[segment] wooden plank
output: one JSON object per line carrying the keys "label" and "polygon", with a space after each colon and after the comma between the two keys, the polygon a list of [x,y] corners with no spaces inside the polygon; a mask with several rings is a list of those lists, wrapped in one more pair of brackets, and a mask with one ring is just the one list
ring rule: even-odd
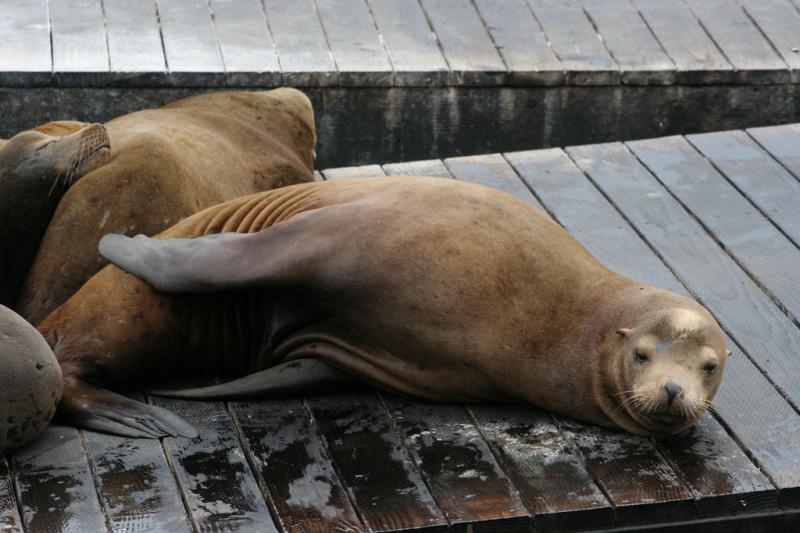
{"label": "wooden plank", "polygon": [[684,519],[694,514],[694,503],[692,494],[661,455],[650,440],[644,437],[583,424],[567,419],[560,419],[560,425],[576,445],[581,454],[586,467],[614,505],[617,525],[622,526],[651,524]]}
{"label": "wooden plank", "polygon": [[687,140],[707,158],[730,181],[759,208],[761,212],[782,230],[796,245],[800,244],[800,212],[797,207],[800,196],[800,183],[782,166],[758,145],[752,138],[742,131],[723,132],[686,136]]}
{"label": "wooden plank", "polygon": [[222,86],[225,82],[225,70],[215,33],[207,0],[156,0],[170,82],[175,85],[188,86]]}
{"label": "wooden plank", "polygon": [[388,409],[394,425],[404,439],[434,498],[450,523],[453,531],[529,531],[530,518],[514,486],[499,466],[487,444],[465,410],[458,406],[427,403],[401,399],[395,396],[384,395],[383,400]]}
{"label": "wooden plank", "polygon": [[800,124],[791,124],[793,125],[767,127],[761,128],[753,128],[746,130],[748,134],[760,144],[773,157],[800,181]]}
{"label": "wooden plank", "polygon": [[470,0],[420,0],[430,23],[437,36],[451,71],[452,83],[459,85],[500,85],[506,80],[507,69],[483,23]]}
{"label": "wooden plank", "polygon": [[572,443],[545,412],[525,406],[504,407],[482,406],[471,406],[469,409],[483,434],[533,516],[535,530],[550,531],[563,531],[584,530],[588,523],[597,528],[613,526],[614,517],[613,508],[608,500],[597,486],[574,449]]}
{"label": "wooden plank", "polygon": [[210,0],[209,5],[212,14],[217,40],[227,76],[226,81],[229,86],[271,87],[281,85],[281,75],[277,49],[271,35],[263,5],[260,0]]}
{"label": "wooden plank", "polygon": [[8,0],[3,3],[3,14],[0,18],[0,82],[7,86],[12,85],[40,84],[50,81],[52,74],[48,4],[47,0]]}
{"label": "wooden plank", "polygon": [[319,434],[323,436],[341,479],[347,489],[359,515],[367,527],[373,530],[392,530],[407,529],[446,530],[449,524],[436,504],[398,435],[392,429],[386,414],[377,398],[371,394],[358,395],[350,394],[312,398],[307,400]]}
{"label": "wooden plank", "polygon": [[386,164],[382,166],[384,173],[388,175],[428,176],[451,178],[452,177],[447,168],[441,160],[435,159],[434,160],[420,161],[401,163]]}
{"label": "wooden plank", "polygon": [[108,80],[110,66],[104,24],[103,12],[100,0],[50,0],[49,9],[51,28],[53,70],[55,79],[60,83],[85,85],[103,83]]}
{"label": "wooden plank", "polygon": [[475,4],[488,29],[491,36],[506,64],[508,71],[508,80],[509,84],[532,85],[558,85],[564,81],[564,67],[553,52],[544,34],[525,0],[476,0]]}
{"label": "wooden plank", "polygon": [[288,2],[283,0],[263,0],[274,40],[278,49],[284,84],[294,86],[327,86],[337,83],[337,69],[333,59],[323,30],[313,0],[297,0]]}
{"label": "wooden plank", "polygon": [[675,82],[677,77],[676,67],[667,55],[633,5],[629,0],[583,0],[583,5],[621,71],[621,78],[623,83],[634,85],[671,84]]}
{"label": "wooden plank", "polygon": [[22,523],[14,490],[14,483],[10,471],[8,462],[6,458],[0,458],[0,530],[6,533],[22,533]]}
{"label": "wooden plank", "polygon": [[706,33],[685,2],[666,2],[662,0],[633,0],[640,13],[676,66],[678,71],[677,79],[679,83],[731,83],[735,78],[736,74],[733,67]]}
{"label": "wooden plank", "polygon": [[379,165],[365,165],[367,166],[349,167],[345,167],[323,170],[322,173],[326,180],[358,178],[366,178],[384,175],[383,171]]}
{"label": "wooden plank", "polygon": [[[159,440],[151,439],[133,439],[86,431],[83,435],[85,447],[92,469],[94,479],[107,521],[112,531],[129,532],[163,531],[167,532],[192,530],[176,481]],[[141,401],[143,397],[136,395],[134,399]]]}
{"label": "wooden plank", "polygon": [[[748,200],[727,181],[682,136],[633,142],[628,145],[650,171],[713,236],[751,277],[797,321],[800,316],[800,286],[795,282],[800,260],[800,250],[760,213],[752,205]],[[795,196],[795,202],[800,201],[800,196]]]}
{"label": "wooden plank", "polygon": [[530,202],[541,209],[541,205],[523,182],[519,178],[501,154],[491,154],[483,156],[471,156],[445,159],[444,163],[453,176],[459,179],[498,189]]}
{"label": "wooden plank", "polygon": [[[532,187],[561,224],[597,257],[612,269],[624,275],[689,296],[683,285],[561,150],[541,150],[506,155],[515,168]],[[781,496],[796,501],[800,482],[800,417],[786,402],[732,340],[728,337],[726,341],[733,354],[727,363],[724,381],[715,401],[716,410],[770,478],[781,489]],[[706,497],[742,492],[745,482],[729,482],[727,476],[719,476],[716,492],[706,493]],[[592,159],[611,152],[611,146],[594,147],[595,152],[582,157],[576,153],[576,158],[588,165]],[[734,467],[722,469],[735,478],[741,477]],[[623,172],[622,168],[614,167],[608,172]]]}
{"label": "wooden plank", "polygon": [[418,2],[405,0],[367,0],[382,40],[388,51],[395,70],[395,86],[444,86],[449,80],[449,69],[423,11]]}
{"label": "wooden plank", "polygon": [[770,44],[743,11],[737,0],[687,0],[690,6],[709,34],[737,71],[737,79],[744,83],[789,83],[790,73],[787,65],[778,55]]}
{"label": "wooden plank", "polygon": [[389,86],[393,84],[393,67],[378,34],[366,0],[316,0],[320,18],[338,70],[339,84],[343,86]]}
{"label": "wooden plank", "polygon": [[16,482],[16,487],[25,530],[30,532],[47,531],[56,531],[68,533],[79,533],[108,531],[81,440],[81,434],[74,428],[52,424],[43,435],[26,447],[17,452],[11,459]]}
{"label": "wooden plank", "polygon": [[800,35],[797,30],[800,26],[800,11],[792,5],[791,0],[740,0],[743,7],[791,70],[791,82],[800,84]]}
{"label": "wooden plank", "polygon": [[296,532],[360,531],[364,527],[351,504],[320,438],[315,432],[302,401],[298,400],[235,403],[230,406],[240,432],[244,446],[262,490],[275,513],[276,519],[283,531]]}
{"label": "wooden plank", "polygon": [[179,400],[153,397],[153,403],[172,411],[197,428],[199,435],[196,439],[176,438],[167,438],[163,440],[167,455],[172,465],[195,529],[199,531],[230,531],[277,532],[269,511],[241,447],[228,411],[223,403]]}
{"label": "wooden plank", "polygon": [[619,68],[609,54],[577,0],[528,0],[534,13],[566,72],[566,83],[576,85],[605,85],[618,84],[620,80]]}
{"label": "wooden plank", "polygon": [[166,82],[167,71],[156,9],[154,0],[131,2],[127,0],[103,0],[111,74],[114,84],[141,83],[154,84]]}

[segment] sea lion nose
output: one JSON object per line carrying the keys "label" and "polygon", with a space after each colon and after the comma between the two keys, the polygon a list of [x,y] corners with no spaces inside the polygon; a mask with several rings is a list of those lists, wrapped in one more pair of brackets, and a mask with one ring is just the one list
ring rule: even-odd
{"label": "sea lion nose", "polygon": [[668,405],[672,405],[674,398],[681,393],[683,389],[682,385],[670,379],[664,386],[668,396]]}

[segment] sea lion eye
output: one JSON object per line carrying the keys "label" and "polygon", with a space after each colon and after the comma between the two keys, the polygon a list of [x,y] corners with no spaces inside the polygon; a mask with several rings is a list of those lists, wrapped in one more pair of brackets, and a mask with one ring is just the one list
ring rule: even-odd
{"label": "sea lion eye", "polygon": [[52,144],[58,141],[56,140],[58,139],[53,139],[41,145],[35,149],[35,151],[39,151]]}
{"label": "sea lion eye", "polygon": [[717,366],[717,364],[713,363],[708,363],[703,369],[708,375],[712,375],[716,372]]}
{"label": "sea lion eye", "polygon": [[635,359],[637,363],[644,363],[648,361],[648,357],[646,355],[642,353],[637,350],[636,352],[635,350]]}

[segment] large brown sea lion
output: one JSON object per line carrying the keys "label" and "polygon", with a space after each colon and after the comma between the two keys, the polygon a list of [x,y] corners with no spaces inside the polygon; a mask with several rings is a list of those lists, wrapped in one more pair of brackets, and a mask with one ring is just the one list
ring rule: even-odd
{"label": "large brown sea lion", "polygon": [[29,131],[22,132],[0,143],[0,274],[0,305],[15,307],[21,286],[37,252],[42,238],[61,198],[70,186],[83,176],[107,162],[110,156],[109,136],[102,125],[63,121],[46,124]]}
{"label": "large brown sea lion", "polygon": [[433,178],[379,178],[300,185],[240,198],[208,209],[177,224],[156,239],[110,235],[101,240],[100,253],[138,278],[110,265],[38,326],[52,346],[64,374],[64,394],[59,410],[83,427],[136,436],[193,435],[192,428],[169,413],[119,396],[103,387],[152,386],[154,381],[207,376],[244,379],[202,389],[173,393],[185,397],[253,396],[297,392],[355,377],[389,390],[423,398],[450,401],[518,400],[589,422],[651,435],[681,433],[705,412],[719,385],[726,357],[723,334],[706,309],[679,295],[631,281],[608,270],[559,226],[531,206],[504,193],[471,184]]}
{"label": "large brown sea lion", "polygon": [[[111,154],[66,191],[41,242],[38,253],[26,279],[17,306],[20,314],[35,324],[64,301],[106,263],[97,253],[97,243],[105,233],[155,234],[203,208],[240,196],[281,186],[313,180],[313,155],[316,138],[312,108],[308,98],[295,89],[278,89],[273,91],[210,93],[180,100],[162,108],[140,111],[114,119],[105,124],[111,147]],[[6,232],[28,232],[24,219],[26,210],[17,210],[24,220],[7,228]],[[46,190],[36,194],[28,202],[47,202]],[[6,198],[0,198],[3,210],[7,208]],[[55,158],[51,172],[55,176]],[[43,149],[54,150],[57,144]]]}

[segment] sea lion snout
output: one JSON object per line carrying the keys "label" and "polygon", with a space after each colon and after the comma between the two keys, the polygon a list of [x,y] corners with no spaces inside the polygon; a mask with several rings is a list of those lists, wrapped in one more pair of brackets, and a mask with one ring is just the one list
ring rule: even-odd
{"label": "sea lion snout", "polygon": [[667,403],[671,406],[673,402],[678,395],[682,394],[683,390],[683,386],[678,382],[674,380],[668,380],[663,387],[667,395]]}

